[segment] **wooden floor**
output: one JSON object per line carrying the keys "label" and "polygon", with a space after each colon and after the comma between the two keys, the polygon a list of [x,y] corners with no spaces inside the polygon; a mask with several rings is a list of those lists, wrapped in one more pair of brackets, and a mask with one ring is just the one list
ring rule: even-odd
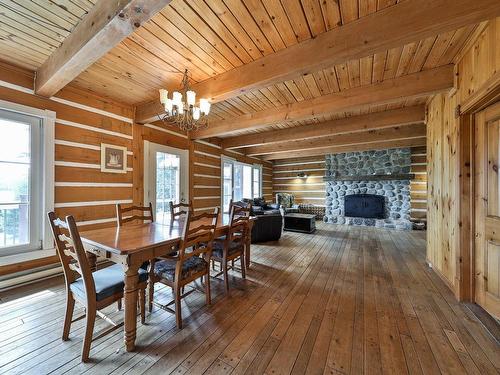
{"label": "wooden floor", "polygon": [[[166,374],[170,373],[209,374],[293,374],[404,373],[495,374],[500,370],[500,355],[499,346],[464,305],[457,303],[445,285],[425,264],[425,233],[346,227],[320,224],[316,233],[311,235],[286,232],[279,244],[253,245],[253,262],[247,281],[241,281],[236,273],[229,296],[223,295],[221,282],[213,281],[214,302],[211,307],[205,307],[203,295],[191,293],[183,307],[185,328],[177,331],[173,315],[161,310],[154,310],[146,325],[138,325],[138,350],[132,354],[124,351],[121,329],[94,342],[91,351],[92,363],[80,364],[83,320],[75,323],[68,343],[60,340],[64,303],[63,282],[59,279],[1,294],[0,311],[0,373],[21,374],[69,373],[74,374]],[[123,315],[114,308],[107,311],[117,320]],[[155,295],[167,300],[168,289],[163,289]],[[95,333],[105,326],[103,320],[98,322]]]}

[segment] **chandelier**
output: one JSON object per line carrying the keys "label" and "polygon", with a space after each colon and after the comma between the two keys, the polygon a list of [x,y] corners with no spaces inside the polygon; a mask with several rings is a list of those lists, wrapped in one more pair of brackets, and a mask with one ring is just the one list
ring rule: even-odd
{"label": "chandelier", "polygon": [[175,124],[183,131],[192,131],[207,128],[209,123],[208,116],[210,109],[210,104],[208,99],[200,98],[198,107],[196,104],[196,93],[190,89],[188,71],[186,68],[181,84],[181,90],[172,92],[172,99],[168,98],[168,91],[165,89],[159,89],[160,101],[164,108],[165,114],[157,116],[166,124]]}

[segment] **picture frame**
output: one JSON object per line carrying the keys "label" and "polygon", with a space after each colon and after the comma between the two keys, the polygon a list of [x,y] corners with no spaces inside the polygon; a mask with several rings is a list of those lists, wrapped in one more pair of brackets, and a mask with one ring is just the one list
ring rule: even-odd
{"label": "picture frame", "polygon": [[109,144],[101,143],[101,172],[112,173],[127,173],[127,148],[125,147],[114,145]]}

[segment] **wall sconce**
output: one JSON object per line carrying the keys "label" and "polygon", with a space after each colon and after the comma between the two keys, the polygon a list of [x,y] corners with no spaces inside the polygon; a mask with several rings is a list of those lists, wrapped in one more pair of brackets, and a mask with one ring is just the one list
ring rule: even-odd
{"label": "wall sconce", "polygon": [[303,172],[301,172],[297,174],[297,177],[302,178],[306,178],[309,176]]}

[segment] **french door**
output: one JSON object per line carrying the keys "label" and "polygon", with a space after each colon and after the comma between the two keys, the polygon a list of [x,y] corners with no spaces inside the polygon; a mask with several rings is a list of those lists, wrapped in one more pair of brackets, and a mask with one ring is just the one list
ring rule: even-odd
{"label": "french door", "polygon": [[188,165],[188,151],[145,141],[144,152],[145,156],[144,167],[144,198],[145,204],[152,203],[155,215],[155,220],[160,223],[168,221],[170,217],[169,203],[187,202],[189,199],[188,178],[189,174]]}
{"label": "french door", "polygon": [[500,164],[500,101],[475,115],[475,171],[474,175],[475,193],[475,231],[474,248],[475,302],[496,318],[500,318],[500,176],[499,172]]}

